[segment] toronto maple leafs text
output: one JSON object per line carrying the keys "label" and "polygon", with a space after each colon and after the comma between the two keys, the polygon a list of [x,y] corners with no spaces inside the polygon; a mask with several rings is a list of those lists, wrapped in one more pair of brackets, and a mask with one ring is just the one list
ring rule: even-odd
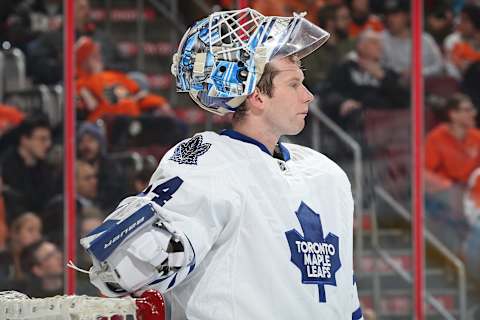
{"label": "toronto maple leafs text", "polygon": [[304,264],[306,268],[308,278],[331,278],[331,263],[330,258],[335,255],[336,250],[334,245],[326,243],[321,243],[306,241],[295,241],[297,248],[298,253],[304,255]]}

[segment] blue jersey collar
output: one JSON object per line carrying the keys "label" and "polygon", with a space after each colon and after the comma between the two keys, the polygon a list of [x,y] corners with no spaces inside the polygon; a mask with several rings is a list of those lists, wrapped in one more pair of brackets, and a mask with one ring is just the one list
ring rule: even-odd
{"label": "blue jersey collar", "polygon": [[[243,134],[232,129],[226,129],[221,131],[220,135],[225,135],[231,138],[258,146],[261,150],[271,156],[273,156],[272,155],[264,144],[254,139]],[[278,148],[278,151],[283,159],[282,160],[286,161],[290,160],[290,155],[288,150],[282,143],[278,142],[276,149]]]}

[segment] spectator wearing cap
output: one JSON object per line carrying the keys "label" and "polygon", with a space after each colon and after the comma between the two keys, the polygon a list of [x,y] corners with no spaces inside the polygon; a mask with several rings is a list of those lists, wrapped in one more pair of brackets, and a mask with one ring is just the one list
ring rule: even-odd
{"label": "spectator wearing cap", "polygon": [[93,122],[105,116],[113,116],[124,115],[134,117],[138,117],[141,113],[148,112],[156,114],[171,114],[171,109],[166,99],[160,96],[152,94],[147,91],[141,89],[137,82],[132,79],[126,74],[120,71],[104,70],[104,63],[101,54],[101,50],[99,46],[95,41],[88,37],[82,37],[75,43],[75,50],[77,71],[76,80],[76,88],[79,98],[79,102],[78,107],[79,111],[88,121]]}
{"label": "spectator wearing cap", "polygon": [[31,297],[40,298],[50,297],[63,294],[63,285],[64,267],[62,254],[56,245],[46,240],[39,240],[28,246],[21,252],[21,260],[22,270],[26,276],[26,284],[24,292]]}
{"label": "spectator wearing cap", "polygon": [[426,25],[428,33],[432,35],[436,42],[439,47],[442,47],[446,37],[450,34],[453,29],[454,22],[453,18],[453,11],[450,5],[445,1],[432,1],[426,9],[427,18],[426,21]]}
{"label": "spectator wearing cap", "polygon": [[51,146],[51,130],[48,121],[43,117],[35,117],[26,118],[18,128],[16,142],[5,155],[2,162],[2,176],[7,192],[5,196],[5,200],[8,214],[14,214],[27,211],[41,212],[47,201],[61,188],[53,178],[54,174],[54,170],[46,161],[47,155]]}
{"label": "spectator wearing cap", "polygon": [[351,16],[352,18],[350,24],[348,28],[349,36],[352,38],[356,38],[359,34],[368,29],[373,31],[380,32],[384,30],[384,25],[380,18],[370,12],[370,5],[369,0],[351,0],[350,3]]}
{"label": "spectator wearing cap", "polygon": [[[401,75],[405,82],[408,82],[410,77],[412,41],[410,29],[409,16],[409,0],[386,0],[384,4],[385,8],[386,22],[386,30],[383,35],[384,39],[384,43],[383,64],[390,69],[395,71]],[[423,59],[423,76],[428,77],[438,75],[443,71],[443,59],[439,48],[432,37],[427,33],[423,33],[422,37]]]}
{"label": "spectator wearing cap", "polygon": [[447,74],[459,80],[461,80],[465,72],[470,65],[475,62],[480,61],[480,8],[478,5],[470,4],[466,4],[460,12],[459,20],[455,31],[446,38],[443,45],[446,59],[446,68]]}
{"label": "spectator wearing cap", "polygon": [[86,122],[80,126],[77,135],[77,155],[78,159],[90,164],[98,175],[98,196],[97,198],[101,208],[108,211],[116,207],[121,199],[122,199],[128,194],[128,185],[125,174],[117,163],[111,159],[107,153],[107,139],[102,127],[92,123]]}

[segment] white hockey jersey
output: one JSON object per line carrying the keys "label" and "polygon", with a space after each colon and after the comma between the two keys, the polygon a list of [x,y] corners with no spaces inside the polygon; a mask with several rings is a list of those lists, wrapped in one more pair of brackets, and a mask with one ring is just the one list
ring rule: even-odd
{"label": "white hockey jersey", "polygon": [[185,233],[195,253],[195,259],[187,269],[149,287],[163,291],[171,309],[171,319],[208,320],[222,320],[273,319],[277,320],[326,319],[362,319],[352,266],[353,224],[353,202],[350,185],[346,174],[333,162],[326,157],[308,148],[292,144],[279,144],[278,148],[284,160],[273,158],[263,144],[232,130],[227,130],[221,133],[204,132],[182,142],[167,153],[151,178],[149,192],[159,185],[168,186],[169,181],[176,181],[174,188],[169,192],[162,207],[163,215],[176,229]]}

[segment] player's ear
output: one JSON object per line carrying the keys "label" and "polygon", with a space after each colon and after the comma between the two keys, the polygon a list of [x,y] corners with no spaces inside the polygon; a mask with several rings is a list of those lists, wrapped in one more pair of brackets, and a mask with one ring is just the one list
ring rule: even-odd
{"label": "player's ear", "polygon": [[265,108],[265,96],[263,93],[262,94],[258,88],[255,88],[254,92],[247,97],[247,102],[250,106],[249,108],[253,113],[257,113]]}

